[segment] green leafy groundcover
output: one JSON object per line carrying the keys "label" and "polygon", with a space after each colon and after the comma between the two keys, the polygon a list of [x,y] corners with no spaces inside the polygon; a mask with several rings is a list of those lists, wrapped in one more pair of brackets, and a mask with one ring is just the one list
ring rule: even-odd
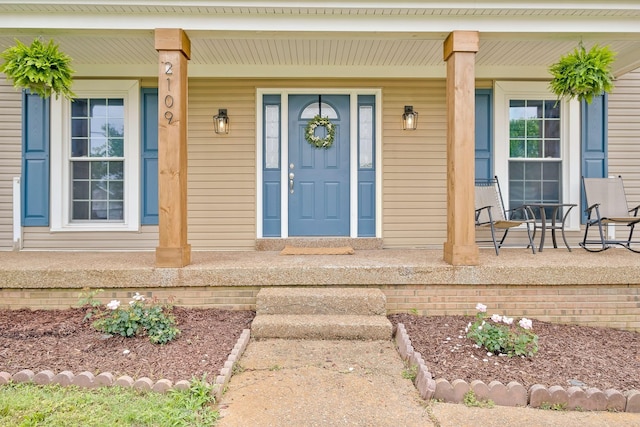
{"label": "green leafy groundcover", "polygon": [[564,98],[586,100],[589,104],[596,97],[612,90],[614,77],[611,72],[611,66],[615,58],[615,53],[607,46],[594,45],[588,52],[582,43],[571,53],[561,57],[559,61],[551,66],[549,70],[553,77],[549,87],[559,99]]}
{"label": "green leafy groundcover", "polygon": [[41,386],[25,383],[0,386],[0,426],[67,426],[71,427],[110,426],[151,426],[155,427],[174,426],[197,426],[201,427],[214,425],[218,417],[218,413],[212,409],[211,387],[202,380],[194,380],[189,390],[179,391],[173,390],[166,394],[151,392],[143,393],[133,389],[117,387],[105,387],[94,389],[80,389],[74,386],[62,387],[57,385]]}
{"label": "green leafy groundcover", "polygon": [[71,100],[75,96],[71,90],[73,71],[70,66],[71,58],[59,50],[57,45],[51,40],[46,44],[42,43],[39,39],[35,39],[29,47],[16,39],[16,45],[5,50],[0,55],[4,62],[0,67],[0,72],[6,74],[7,78],[13,82],[14,87],[21,89],[26,89],[44,98],[50,97],[52,93],[56,93],[56,98],[61,95]]}

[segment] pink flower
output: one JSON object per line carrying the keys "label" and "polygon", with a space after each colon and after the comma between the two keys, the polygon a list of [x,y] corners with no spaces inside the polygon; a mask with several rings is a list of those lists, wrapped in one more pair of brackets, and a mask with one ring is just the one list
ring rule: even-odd
{"label": "pink flower", "polygon": [[522,329],[528,329],[526,330],[532,329],[532,322],[531,320],[526,318],[522,318],[519,322],[520,327],[524,328]]}
{"label": "pink flower", "polygon": [[514,319],[506,316],[503,316],[502,320],[504,324],[510,325],[512,324]]}
{"label": "pink flower", "polygon": [[132,299],[136,301],[143,301],[145,300],[144,296],[136,292]]}
{"label": "pink flower", "polygon": [[120,305],[120,301],[116,300],[113,300],[107,304],[106,303],[106,307],[112,310],[116,310]]}
{"label": "pink flower", "polygon": [[498,314],[494,314],[491,316],[491,320],[494,322],[498,323],[502,321],[503,319],[504,318],[500,315]]}
{"label": "pink flower", "polygon": [[476,306],[476,310],[480,312],[486,312],[487,308],[487,306],[480,303],[479,302]]}

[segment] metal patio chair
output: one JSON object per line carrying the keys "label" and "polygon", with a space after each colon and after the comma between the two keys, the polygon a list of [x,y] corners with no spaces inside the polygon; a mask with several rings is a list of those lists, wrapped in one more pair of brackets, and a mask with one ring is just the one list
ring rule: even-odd
{"label": "metal patio chair", "polygon": [[[622,176],[612,178],[582,178],[583,187],[585,192],[587,218],[584,237],[579,245],[590,252],[600,252],[608,249],[613,245],[620,245],[636,253],[640,253],[640,248],[631,248],[632,243],[640,243],[632,241],[635,224],[640,223],[640,205],[629,210],[623,183]],[[626,240],[611,239],[608,235],[606,227],[615,224],[629,226],[629,234]],[[594,226],[598,229],[597,238],[588,239],[589,230]]]}
{"label": "metal patio chair", "polygon": [[[499,183],[497,176],[492,179],[480,180],[476,180],[475,185],[475,221],[476,227],[488,227],[491,232],[491,240],[479,240],[476,242],[492,242],[495,249],[496,255],[499,255],[499,250],[503,245],[505,239],[510,229],[524,225],[526,225],[529,243],[533,253],[535,254],[535,248],[531,230],[531,226],[535,224],[535,217],[530,208],[523,206],[513,209],[505,210]],[[505,230],[499,241],[496,239],[496,229]]]}

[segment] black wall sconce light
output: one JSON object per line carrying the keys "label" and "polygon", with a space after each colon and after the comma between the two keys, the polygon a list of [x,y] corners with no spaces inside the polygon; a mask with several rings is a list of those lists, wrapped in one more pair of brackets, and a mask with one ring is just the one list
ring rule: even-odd
{"label": "black wall sconce light", "polygon": [[418,117],[418,113],[413,110],[413,106],[404,106],[404,113],[402,116],[403,130],[416,130],[417,128]]}
{"label": "black wall sconce light", "polygon": [[213,117],[214,129],[216,134],[229,134],[229,118],[227,115],[227,109],[219,109],[218,115]]}

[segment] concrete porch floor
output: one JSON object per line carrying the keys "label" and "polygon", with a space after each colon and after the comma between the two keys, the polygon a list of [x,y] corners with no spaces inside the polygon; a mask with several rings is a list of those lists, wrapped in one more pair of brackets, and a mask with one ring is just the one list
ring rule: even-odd
{"label": "concrete porch floor", "polygon": [[525,248],[503,248],[497,257],[492,249],[481,249],[479,266],[452,266],[442,261],[442,250],[355,249],[355,255],[280,255],[279,251],[193,252],[191,265],[181,268],[156,268],[154,252],[0,252],[0,308],[63,308],[76,305],[82,288],[105,289],[99,299],[107,302],[111,299],[127,300],[135,291],[164,300],[171,299],[175,305],[228,309],[255,310],[256,296],[261,287],[282,286],[378,287],[386,294],[388,313],[411,312],[427,315],[475,314],[475,306],[479,301],[488,306],[492,313],[501,312],[513,317],[524,316],[546,321],[640,330],[640,255],[619,247],[600,253],[590,253],[577,247],[570,252],[563,248],[547,249],[535,255]]}
{"label": "concrete porch floor", "polygon": [[224,286],[355,285],[545,285],[640,285],[640,256],[622,248],[615,248],[599,253],[591,253],[576,247],[571,253],[564,249],[547,249],[534,255],[527,249],[504,249],[496,256],[493,249],[481,249],[479,266],[452,266],[443,261],[441,250],[402,249],[356,250],[354,255],[280,255],[278,251],[221,251],[193,252],[191,265],[181,268],[159,268],[154,266],[155,256],[154,252],[44,252],[28,251],[0,253],[0,288],[44,289],[49,288],[81,288],[88,285],[100,288]]}

